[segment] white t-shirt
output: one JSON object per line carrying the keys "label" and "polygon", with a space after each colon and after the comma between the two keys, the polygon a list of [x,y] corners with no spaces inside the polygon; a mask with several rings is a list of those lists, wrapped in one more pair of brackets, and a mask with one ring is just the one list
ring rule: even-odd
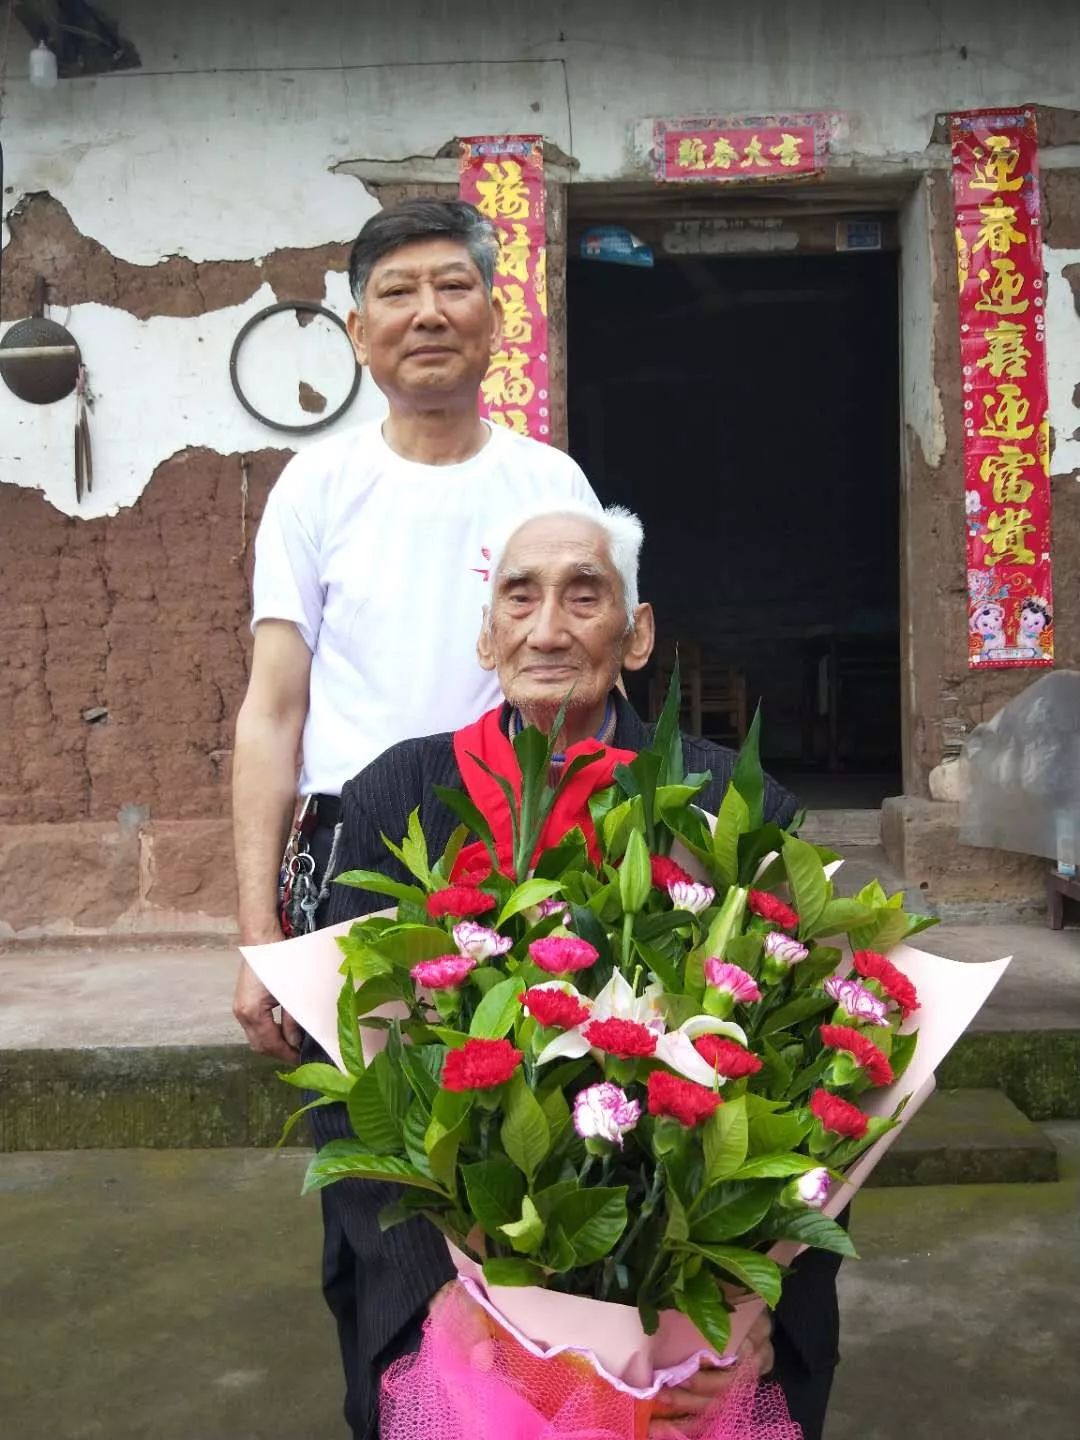
{"label": "white t-shirt", "polygon": [[487,548],[492,533],[539,505],[575,500],[599,505],[579,466],[559,450],[490,424],[488,441],[477,455],[460,464],[433,466],[402,459],[388,447],[378,420],[308,448],[291,460],[269,495],[256,540],[252,628],[266,618],[293,621],[312,653],[308,717],[304,728],[301,792],[338,794],[345,782],[391,745],[403,739],[460,728],[499,702],[498,677],[481,669],[474,651],[488,592]]}

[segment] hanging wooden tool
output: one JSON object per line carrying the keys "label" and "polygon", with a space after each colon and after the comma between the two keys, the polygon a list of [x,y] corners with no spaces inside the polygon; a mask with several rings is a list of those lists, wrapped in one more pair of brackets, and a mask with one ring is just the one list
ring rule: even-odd
{"label": "hanging wooden tool", "polygon": [[76,401],[77,407],[74,434],[74,463],[76,496],[77,504],[81,504],[83,495],[91,493],[93,476],[92,452],[87,408],[92,404],[92,396],[89,391],[86,368],[80,363],[76,389]]}

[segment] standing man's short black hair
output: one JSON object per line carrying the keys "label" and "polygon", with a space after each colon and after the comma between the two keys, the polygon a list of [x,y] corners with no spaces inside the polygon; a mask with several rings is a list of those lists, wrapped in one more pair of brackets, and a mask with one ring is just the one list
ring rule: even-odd
{"label": "standing man's short black hair", "polygon": [[381,211],[366,222],[353,245],[349,263],[349,284],[357,309],[362,309],[367,284],[374,266],[385,256],[409,244],[428,239],[449,239],[458,241],[465,247],[480,273],[488,290],[492,289],[498,242],[494,227],[474,206],[464,201],[417,198]]}

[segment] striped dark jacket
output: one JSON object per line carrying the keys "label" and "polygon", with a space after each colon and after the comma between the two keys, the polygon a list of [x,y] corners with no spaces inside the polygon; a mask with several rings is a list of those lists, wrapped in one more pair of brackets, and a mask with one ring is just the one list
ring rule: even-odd
{"label": "striped dark jacket", "polygon": [[[359,1343],[370,1352],[360,1362],[372,1362],[416,1316],[453,1273],[442,1235],[424,1219],[412,1220],[382,1234],[376,1216],[396,1195],[397,1187],[376,1181],[338,1181],[323,1194],[336,1208],[363,1269],[363,1291],[357,1306],[364,1323]],[[345,785],[342,794],[342,832],[336,874],[357,868],[374,869],[403,882],[411,879],[381,841],[380,832],[396,842],[406,833],[409,814],[417,807],[431,853],[440,854],[458,821],[435,794],[435,787],[463,788],[449,732],[396,744]],[[835,1363],[838,1331],[835,1280],[838,1257],[812,1250],[801,1257],[785,1286],[776,1317],[809,1370],[827,1369]],[[683,736],[684,759],[687,773],[710,771],[713,779],[699,800],[703,808],[716,812],[735,763],[734,752],[710,742]],[[332,885],[323,924],[333,924],[383,908],[386,899],[351,887]],[[620,748],[638,751],[651,741],[653,729],[617,694],[617,724],[613,744]],[[353,1135],[344,1105],[338,1104],[310,1112],[315,1144]],[[765,794],[765,819],[786,826],[797,812],[794,797],[767,776]],[[326,1057],[310,1039],[305,1046],[304,1061]]]}

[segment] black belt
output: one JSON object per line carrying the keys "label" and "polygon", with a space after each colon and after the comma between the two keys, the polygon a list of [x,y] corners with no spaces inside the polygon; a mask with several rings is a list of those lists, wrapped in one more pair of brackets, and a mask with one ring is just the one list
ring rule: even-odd
{"label": "black belt", "polygon": [[311,797],[313,804],[306,817],[302,829],[306,832],[319,828],[332,828],[336,826],[340,818],[342,806],[340,796],[324,794],[317,794]]}

